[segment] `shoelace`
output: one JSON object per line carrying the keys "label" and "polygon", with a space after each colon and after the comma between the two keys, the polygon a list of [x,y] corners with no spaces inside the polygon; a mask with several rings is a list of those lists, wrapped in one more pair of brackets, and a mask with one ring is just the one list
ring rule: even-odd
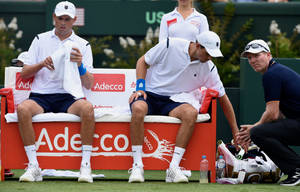
{"label": "shoelace", "polygon": [[40,168],[33,167],[29,167],[29,166],[25,168],[26,172],[26,174],[30,174],[34,176],[35,177],[40,175],[40,172],[37,170]]}
{"label": "shoelace", "polygon": [[26,169],[25,167],[26,172],[29,168],[31,171],[35,169],[39,169],[39,168],[29,164],[28,163]]}
{"label": "shoelace", "polygon": [[174,168],[170,170],[172,171],[169,171],[169,175],[172,177],[174,177],[178,174],[183,174],[184,175],[181,169],[183,167],[177,167],[179,168]]}
{"label": "shoelace", "polygon": [[135,169],[139,169],[137,168],[141,169],[143,168],[138,166],[134,166],[128,170],[129,175],[131,173],[133,173],[131,172]]}

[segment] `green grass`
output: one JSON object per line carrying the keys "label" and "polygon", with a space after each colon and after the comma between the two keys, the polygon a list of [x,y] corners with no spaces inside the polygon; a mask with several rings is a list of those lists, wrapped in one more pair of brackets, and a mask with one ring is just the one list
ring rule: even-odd
{"label": "green grass", "polygon": [[56,178],[44,177],[44,182],[28,183],[19,183],[18,178],[23,172],[23,170],[13,170],[15,176],[3,182],[0,182],[0,192],[61,192],[59,191],[68,192],[91,192],[95,191],[115,192],[119,191],[124,192],[128,191],[132,192],[136,191],[141,192],[178,192],[184,191],[193,192],[214,192],[216,191],[227,192],[281,192],[300,191],[300,186],[292,187],[283,187],[276,184],[253,184],[231,185],[211,184],[213,183],[205,184],[199,184],[197,181],[199,174],[194,171],[189,184],[178,184],[166,183],[164,182],[165,172],[161,171],[145,171],[145,175],[146,183],[137,183],[131,184],[127,183],[128,175],[127,171],[114,171],[102,170],[92,172],[97,174],[101,173],[104,174],[107,178],[99,179],[95,179],[93,184],[85,183],[78,183],[76,179]]}

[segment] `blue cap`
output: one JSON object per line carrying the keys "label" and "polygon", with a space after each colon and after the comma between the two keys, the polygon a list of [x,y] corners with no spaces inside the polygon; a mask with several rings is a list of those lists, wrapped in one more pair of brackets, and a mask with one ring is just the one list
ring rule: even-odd
{"label": "blue cap", "polygon": [[202,158],[205,159],[206,159],[206,155],[203,155]]}
{"label": "blue cap", "polygon": [[223,156],[221,155],[220,154],[219,159],[223,159]]}

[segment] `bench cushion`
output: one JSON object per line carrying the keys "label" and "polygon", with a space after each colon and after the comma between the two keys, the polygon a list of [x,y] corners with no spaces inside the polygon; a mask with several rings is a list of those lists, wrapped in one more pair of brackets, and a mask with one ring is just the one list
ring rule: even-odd
{"label": "bench cushion", "polygon": [[[80,117],[72,114],[64,113],[42,113],[44,114],[39,114],[34,116],[32,119],[33,122],[80,122]],[[119,115],[119,114],[115,115],[111,114],[105,114],[100,117],[96,117],[95,121],[98,122],[130,122],[131,118],[130,114]],[[145,122],[149,123],[153,122],[158,123],[180,123],[181,121],[177,118],[172,117],[168,116],[152,115],[147,115],[145,118]],[[10,123],[14,122],[18,122],[18,118],[16,113],[7,113],[5,116],[7,122]],[[197,122],[204,122],[209,120],[211,115],[207,114],[199,114],[197,120]]]}

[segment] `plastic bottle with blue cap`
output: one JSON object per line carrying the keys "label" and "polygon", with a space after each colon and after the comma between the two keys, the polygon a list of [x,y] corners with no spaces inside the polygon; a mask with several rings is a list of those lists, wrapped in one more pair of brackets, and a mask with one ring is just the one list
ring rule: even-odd
{"label": "plastic bottle with blue cap", "polygon": [[208,161],[205,154],[204,156],[203,154],[202,159],[200,163],[200,179],[199,181],[201,184],[208,183]]}
{"label": "plastic bottle with blue cap", "polygon": [[216,166],[216,178],[219,179],[223,178],[225,175],[225,171],[226,163],[222,155],[220,155],[217,161]]}

